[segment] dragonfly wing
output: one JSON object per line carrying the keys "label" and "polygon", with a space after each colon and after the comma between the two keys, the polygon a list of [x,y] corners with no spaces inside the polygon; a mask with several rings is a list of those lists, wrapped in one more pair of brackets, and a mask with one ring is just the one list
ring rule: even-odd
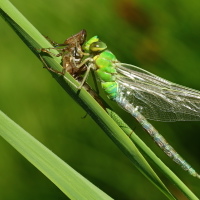
{"label": "dragonfly wing", "polygon": [[116,63],[118,75],[115,76],[119,86],[118,98],[117,96],[118,101],[122,101],[124,97],[128,101],[134,106],[132,107],[137,107],[138,111],[142,113],[147,119],[162,121],[189,121],[200,120],[200,92],[168,81],[149,72],[135,66],[121,63]]}

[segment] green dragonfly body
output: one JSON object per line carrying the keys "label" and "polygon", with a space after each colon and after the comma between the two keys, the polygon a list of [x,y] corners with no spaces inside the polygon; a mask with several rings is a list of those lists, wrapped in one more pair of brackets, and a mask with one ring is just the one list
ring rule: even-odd
{"label": "green dragonfly body", "polygon": [[168,81],[135,66],[121,63],[117,60],[114,54],[108,50],[106,44],[99,40],[97,36],[94,36],[83,45],[83,51],[89,54],[89,58],[87,58],[88,69],[94,69],[101,83],[102,87],[110,99],[116,101],[119,105],[121,107],[132,115],[150,135],[162,150],[184,169],[194,176],[200,178],[200,176],[167,142],[158,132],[146,119],[147,118],[154,120],[169,121],[200,120],[200,92]]}
{"label": "green dragonfly body", "polygon": [[82,85],[83,85],[90,70],[94,70],[101,83],[101,85],[110,100],[116,101],[119,105],[121,107],[132,115],[150,135],[161,149],[185,170],[195,177],[200,178],[200,176],[167,142],[158,132],[146,119],[162,121],[196,121],[200,120],[200,92],[171,82],[166,80],[140,68],[135,66],[119,62],[113,53],[108,50],[106,44],[100,40],[96,35],[84,43],[76,42],[79,47],[72,50],[79,56],[78,62],[72,54],[70,57],[70,61],[73,65],[74,71],[79,74],[80,70],[82,75],[85,72]]}

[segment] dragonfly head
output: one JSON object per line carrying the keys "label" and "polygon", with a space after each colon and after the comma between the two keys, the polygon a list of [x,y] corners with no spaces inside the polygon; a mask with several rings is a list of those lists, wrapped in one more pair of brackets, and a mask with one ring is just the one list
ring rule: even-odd
{"label": "dragonfly head", "polygon": [[83,46],[83,50],[87,51],[85,52],[98,53],[105,50],[107,47],[107,45],[103,42],[99,40],[98,36],[95,36],[93,37],[86,42]]}

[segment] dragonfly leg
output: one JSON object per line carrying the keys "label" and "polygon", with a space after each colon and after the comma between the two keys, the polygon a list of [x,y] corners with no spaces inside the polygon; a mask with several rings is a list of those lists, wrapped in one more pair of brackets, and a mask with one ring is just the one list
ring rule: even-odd
{"label": "dragonfly leg", "polygon": [[54,46],[58,46],[59,44],[48,37],[49,36],[43,36]]}
{"label": "dragonfly leg", "polygon": [[[65,43],[60,44],[54,41],[47,36],[44,36],[50,43],[53,47],[54,45],[55,50],[57,47],[65,46],[69,45]],[[63,50],[65,49],[61,49],[59,50]]]}
{"label": "dragonfly leg", "polygon": [[58,57],[62,56],[63,53],[61,53],[55,54],[50,51],[50,49],[57,49],[54,47],[50,48],[43,48],[39,50],[46,53],[47,53],[53,56]]}
{"label": "dragonfly leg", "polygon": [[39,53],[39,56],[43,64],[43,68],[49,69],[48,70],[58,74],[64,75],[63,72],[61,72],[57,70],[55,70],[48,66],[47,64],[41,55]]}
{"label": "dragonfly leg", "polygon": [[63,72],[61,72],[57,70],[55,70],[48,66],[47,64],[40,54],[39,55],[41,60],[44,66],[44,68],[48,69],[48,70],[61,75],[65,78],[63,79],[65,79],[72,85],[76,88],[77,88],[78,92],[82,87],[82,86],[80,88],[80,85],[83,85],[85,82],[85,80],[82,84],[82,82],[80,83],[78,80],[79,86],[78,86],[75,84],[65,76],[64,76]]}
{"label": "dragonfly leg", "polygon": [[87,68],[87,69],[82,80],[82,81],[78,87],[78,89],[81,89],[84,84],[85,83],[91,68],[93,65],[94,64],[90,64]]}
{"label": "dragonfly leg", "polygon": [[[80,91],[82,88],[83,86],[86,90],[87,91],[92,89],[88,89],[86,82],[86,80],[90,71],[92,65],[91,65],[88,67],[86,72],[83,78],[78,80],[77,80],[79,84],[78,86],[75,84],[65,76],[64,75],[63,71],[61,72],[57,70],[55,70],[48,66],[47,64],[41,55],[39,53],[39,56],[44,66],[44,68],[48,69],[48,70],[53,72],[59,74],[63,75],[64,79],[65,79],[72,85],[76,88],[78,89],[76,90]],[[92,93],[90,90],[89,93]],[[91,95],[94,96],[94,95],[95,94]]]}

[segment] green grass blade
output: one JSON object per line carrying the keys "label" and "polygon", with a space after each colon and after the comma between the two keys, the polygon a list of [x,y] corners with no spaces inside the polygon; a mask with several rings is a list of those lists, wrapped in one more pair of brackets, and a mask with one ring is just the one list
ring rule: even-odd
{"label": "green grass blade", "polygon": [[57,186],[64,193],[71,199],[86,199],[84,200],[91,199],[112,199],[102,191],[82,176],[63,161],[52,152],[48,149],[19,126],[0,111],[0,135],[8,142],[21,154],[31,163],[37,168]]}
{"label": "green grass blade", "polygon": [[148,156],[151,161],[158,166],[158,167],[162,172],[164,174],[183,192],[189,199],[198,200],[198,199],[184,183],[167,167],[152,151],[134,132],[118,115],[109,109],[107,109],[107,110],[109,114],[122,129],[127,135],[127,136],[131,138],[135,145],[144,152],[146,156]]}

